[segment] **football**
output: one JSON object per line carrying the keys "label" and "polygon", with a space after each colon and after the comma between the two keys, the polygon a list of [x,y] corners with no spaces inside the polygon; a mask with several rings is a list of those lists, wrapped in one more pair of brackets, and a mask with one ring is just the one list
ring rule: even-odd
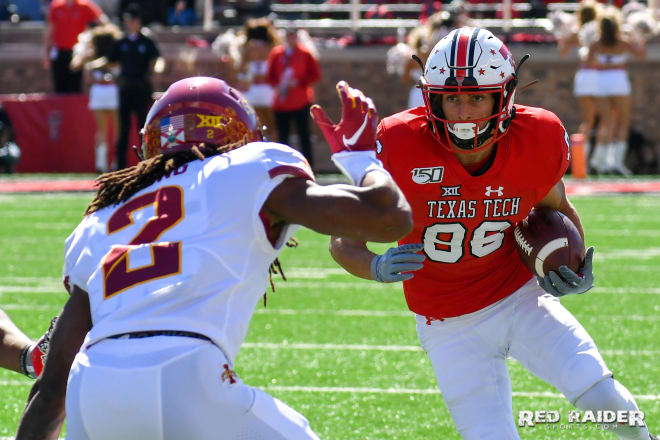
{"label": "football", "polygon": [[528,216],[515,227],[514,234],[517,250],[523,263],[535,275],[545,277],[551,270],[559,274],[558,268],[564,264],[576,273],[582,264],[585,251],[585,245],[574,223],[562,213],[556,210],[544,208],[532,209]]}

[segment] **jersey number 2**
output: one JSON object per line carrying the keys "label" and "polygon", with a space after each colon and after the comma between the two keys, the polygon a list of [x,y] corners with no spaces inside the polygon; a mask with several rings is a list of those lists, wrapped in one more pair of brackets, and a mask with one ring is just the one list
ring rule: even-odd
{"label": "jersey number 2", "polygon": [[[139,232],[128,245],[117,245],[105,256],[102,264],[104,280],[104,295],[106,299],[136,285],[180,273],[181,267],[181,242],[163,242],[155,243],[164,232],[177,224],[184,217],[183,202],[183,189],[177,186],[165,186],[155,191],[147,193],[133,199],[126,203],[113,213],[108,222],[107,230],[109,235],[117,232],[133,223],[133,212],[154,204],[155,215],[147,221]],[[141,245],[148,245],[151,253],[151,264],[133,269],[130,268],[130,252]]]}

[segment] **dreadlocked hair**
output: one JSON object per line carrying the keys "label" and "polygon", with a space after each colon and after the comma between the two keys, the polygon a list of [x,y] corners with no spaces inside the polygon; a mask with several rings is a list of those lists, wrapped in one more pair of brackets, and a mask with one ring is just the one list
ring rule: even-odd
{"label": "dreadlocked hair", "polygon": [[[278,257],[271,264],[269,268],[269,280],[271,289],[274,294],[275,290],[275,286],[273,280],[273,276],[278,274],[282,277],[283,281],[287,280]],[[298,246],[298,242],[293,236],[287,241],[286,246],[292,248]],[[263,302],[265,308],[267,304],[267,292],[264,292]]]}
{"label": "dreadlocked hair", "polygon": [[195,160],[201,160],[239,148],[247,143],[247,135],[243,140],[233,143],[220,146],[207,146],[203,144],[197,145],[188,150],[171,153],[164,153],[142,161],[132,167],[102,174],[95,180],[98,187],[97,194],[84,213],[85,216],[108,206],[115,205],[127,200],[137,192],[159,180],[164,176],[176,170],[182,165]]}

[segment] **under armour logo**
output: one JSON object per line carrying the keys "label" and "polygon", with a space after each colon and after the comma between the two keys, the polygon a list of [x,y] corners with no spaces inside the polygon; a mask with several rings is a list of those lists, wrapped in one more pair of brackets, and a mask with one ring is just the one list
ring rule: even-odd
{"label": "under armour logo", "polygon": [[490,196],[494,193],[498,196],[503,196],[503,188],[504,187],[500,186],[496,189],[492,189],[490,185],[486,187],[485,196],[489,197]]}

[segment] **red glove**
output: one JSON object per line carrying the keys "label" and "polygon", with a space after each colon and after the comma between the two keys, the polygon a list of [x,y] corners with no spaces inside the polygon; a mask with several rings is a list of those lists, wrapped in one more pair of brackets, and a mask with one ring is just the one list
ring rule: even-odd
{"label": "red glove", "polygon": [[339,81],[336,86],[342,105],[342,116],[340,122],[335,125],[329,118],[325,111],[318,105],[313,105],[310,110],[311,116],[321,129],[330,147],[333,154],[345,151],[366,151],[375,149],[378,118],[378,114],[372,99],[365,96],[360,90],[349,87],[345,81]]}

